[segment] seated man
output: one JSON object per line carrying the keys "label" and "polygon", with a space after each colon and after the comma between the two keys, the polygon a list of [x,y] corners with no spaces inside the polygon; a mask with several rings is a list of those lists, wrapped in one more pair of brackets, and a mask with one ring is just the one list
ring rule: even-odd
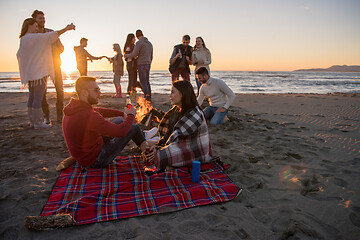
{"label": "seated man", "polygon": [[225,122],[224,118],[228,112],[228,108],[230,107],[232,103],[235,98],[235,94],[233,92],[226,84],[223,80],[215,78],[209,76],[208,70],[204,67],[200,67],[196,72],[197,77],[202,84],[200,88],[200,92],[197,100],[200,106],[201,106],[205,97],[209,98],[210,106],[204,109],[204,114],[206,119],[210,120],[210,124],[216,125],[218,124],[222,124]]}
{"label": "seated man", "polygon": [[[121,151],[131,139],[139,146],[142,152],[146,150],[147,142],[142,131],[138,125],[133,124],[136,113],[136,109],[132,107],[124,113],[122,111],[91,106],[97,104],[101,93],[94,77],[81,76],[76,80],[75,87],[78,99],[72,98],[69,103],[64,109],[63,128],[64,137],[69,151],[71,155],[78,163],[84,167],[97,168],[103,168],[110,164],[113,160]],[[107,117],[116,117],[113,122],[106,120]],[[123,116],[124,120],[117,116]]]}

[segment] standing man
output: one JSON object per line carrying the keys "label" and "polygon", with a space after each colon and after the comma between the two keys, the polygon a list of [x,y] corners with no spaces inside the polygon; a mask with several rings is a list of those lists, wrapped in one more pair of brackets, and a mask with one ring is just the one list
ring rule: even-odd
{"label": "standing man", "polygon": [[228,111],[228,109],[231,105],[235,97],[235,95],[231,89],[227,85],[223,80],[215,78],[209,76],[208,70],[204,67],[200,67],[196,72],[197,77],[202,84],[200,88],[200,92],[197,101],[198,99],[199,107],[203,103],[204,97],[210,98],[209,99],[210,106],[204,109],[204,114],[206,119],[210,120],[210,124],[215,125],[222,124],[226,121],[224,119]]}
{"label": "standing man", "polygon": [[[52,52],[53,62],[55,77],[54,83],[56,91],[57,98],[56,99],[57,123],[61,123],[63,114],[63,102],[64,98],[63,83],[62,75],[60,65],[61,67],[61,61],[60,54],[64,51],[64,47],[61,42],[59,38],[52,46]],[[43,11],[35,10],[31,15],[35,20],[38,24],[39,33],[50,32],[54,30],[45,28],[45,17]],[[46,99],[47,87],[46,87],[42,102],[42,108],[44,117],[44,121],[46,124],[50,124],[50,115],[49,106]]]}
{"label": "standing man", "polygon": [[125,58],[133,58],[138,57],[137,61],[138,65],[138,70],[140,82],[141,85],[145,96],[146,101],[151,101],[151,88],[149,80],[149,77],[151,64],[153,57],[153,47],[151,43],[147,38],[143,36],[143,34],[141,30],[137,30],[136,32],[136,36],[138,40],[133,51],[131,53],[127,54],[124,55]]}
{"label": "standing man", "polygon": [[87,47],[87,43],[88,39],[84,38],[81,38],[79,46],[75,46],[74,49],[76,57],[77,65],[77,69],[79,70],[80,76],[87,76],[87,62],[89,59],[92,63],[92,60],[99,60],[103,58],[104,56],[99,57],[95,57],[88,53],[85,47]]}
{"label": "standing man", "polygon": [[192,50],[191,52],[192,47],[189,45],[190,41],[190,36],[188,35],[184,35],[182,39],[182,44],[176,45],[173,50],[172,55],[170,59],[170,63],[169,70],[172,75],[171,74],[172,80],[172,82],[179,80],[179,75],[181,75],[182,79],[190,82],[190,69],[189,64],[191,64],[191,58]]}

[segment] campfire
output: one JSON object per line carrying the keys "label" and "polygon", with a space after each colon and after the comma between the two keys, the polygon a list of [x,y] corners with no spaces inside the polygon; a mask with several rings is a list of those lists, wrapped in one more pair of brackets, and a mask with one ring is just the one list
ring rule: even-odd
{"label": "campfire", "polygon": [[136,122],[145,125],[146,127],[153,126],[157,126],[164,114],[163,111],[160,111],[154,108],[151,104],[151,102],[140,96],[137,100],[136,110],[137,108]]}

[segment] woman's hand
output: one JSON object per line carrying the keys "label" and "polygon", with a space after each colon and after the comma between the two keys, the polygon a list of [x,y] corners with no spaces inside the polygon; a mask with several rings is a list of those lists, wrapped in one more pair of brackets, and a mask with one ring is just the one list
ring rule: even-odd
{"label": "woman's hand", "polygon": [[67,30],[75,30],[75,26],[72,22],[70,25],[69,23],[66,27]]}
{"label": "woman's hand", "polygon": [[144,160],[145,165],[150,166],[148,165],[153,165],[154,163],[155,158],[157,150],[156,149],[156,145],[154,145],[148,148],[150,149],[146,151],[146,150],[142,153]]}
{"label": "woman's hand", "polygon": [[226,110],[226,108],[222,107],[219,108],[215,111],[218,112],[225,112]]}

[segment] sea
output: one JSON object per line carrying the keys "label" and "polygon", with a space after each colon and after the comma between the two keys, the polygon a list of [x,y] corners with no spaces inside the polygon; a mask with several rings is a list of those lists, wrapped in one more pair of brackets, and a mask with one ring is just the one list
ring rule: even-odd
{"label": "sea", "polygon": [[[305,72],[295,71],[291,72],[275,71],[212,71],[211,76],[224,80],[231,89],[236,93],[313,93],[317,94],[338,93],[360,93],[360,72]],[[152,92],[157,93],[169,94],[171,87],[171,77],[169,71],[151,71],[150,76],[150,81]],[[27,92],[27,89],[21,89],[20,77],[18,72],[0,72],[0,92]],[[96,77],[99,85],[103,93],[112,93],[116,91],[113,84],[113,75],[112,71],[90,71],[87,75]],[[74,83],[79,76],[78,72],[67,73],[63,72],[64,92],[75,92]],[[127,92],[128,79],[127,72],[121,79],[122,92]],[[55,92],[54,86],[50,80],[48,86],[48,92]],[[194,75],[191,75],[191,82],[196,90]]]}

